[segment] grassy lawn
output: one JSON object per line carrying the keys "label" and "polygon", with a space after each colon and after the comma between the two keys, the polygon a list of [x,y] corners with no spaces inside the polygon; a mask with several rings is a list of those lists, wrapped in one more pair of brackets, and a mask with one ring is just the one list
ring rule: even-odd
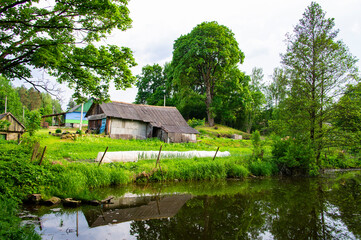
{"label": "grassy lawn", "polygon": [[[60,139],[60,137],[49,135],[49,130],[43,129],[36,133],[38,139],[42,147],[47,146],[46,159],[51,160],[94,160],[99,152],[103,152],[109,146],[108,152],[119,151],[147,151],[152,150],[157,152],[162,144],[162,151],[188,151],[192,150],[215,151],[219,146],[221,151],[229,151],[233,157],[237,156],[241,156],[245,157],[252,154],[251,140],[235,140],[227,138],[211,137],[208,134],[199,136],[197,143],[164,143],[157,139],[139,140],[131,140],[113,139],[99,135],[82,135],[75,140],[69,139]],[[266,154],[270,154],[270,147],[265,146]],[[230,133],[232,130],[226,130]]]}

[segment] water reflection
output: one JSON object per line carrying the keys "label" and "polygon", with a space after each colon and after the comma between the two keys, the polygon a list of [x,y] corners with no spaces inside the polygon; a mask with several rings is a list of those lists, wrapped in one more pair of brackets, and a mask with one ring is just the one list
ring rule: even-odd
{"label": "water reflection", "polygon": [[[237,181],[230,181],[211,183],[155,184],[147,187],[141,186],[133,186],[133,192],[142,192],[143,196],[128,196],[114,200],[114,204],[97,207],[86,206],[79,209],[53,209],[39,208],[35,212],[40,218],[41,224],[37,223],[37,231],[42,234],[43,239],[215,239],[361,239],[361,181],[360,172],[354,172],[331,177],[311,179],[300,178],[296,179],[272,179]],[[178,194],[168,194],[171,192],[178,192]]]}
{"label": "water reflection", "polygon": [[126,197],[114,200],[112,204],[105,205],[101,208],[92,209],[83,212],[90,228],[106,225],[131,221],[139,221],[153,219],[169,218],[174,217],[186,202],[191,199],[191,195],[185,195],[159,196]]}

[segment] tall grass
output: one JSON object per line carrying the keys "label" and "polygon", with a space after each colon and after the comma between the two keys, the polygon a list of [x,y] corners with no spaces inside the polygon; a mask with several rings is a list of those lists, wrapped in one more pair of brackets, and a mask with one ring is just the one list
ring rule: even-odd
{"label": "tall grass", "polygon": [[49,135],[43,130],[39,132],[40,142],[42,146],[47,146],[46,158],[53,160],[60,160],[64,159],[71,160],[83,160],[96,159],[98,152],[103,152],[108,146],[110,151],[151,151],[149,150],[157,151],[162,144],[162,151],[181,151],[198,150],[215,151],[219,146],[221,151],[228,151],[233,155],[247,154],[251,153],[249,146],[252,143],[248,140],[238,140],[218,138],[205,138],[201,139],[196,143],[179,143],[175,144],[173,143],[167,144],[157,139],[137,140],[131,140],[113,139],[106,137],[102,137],[89,135],[83,135],[75,140],[62,140],[57,137]]}

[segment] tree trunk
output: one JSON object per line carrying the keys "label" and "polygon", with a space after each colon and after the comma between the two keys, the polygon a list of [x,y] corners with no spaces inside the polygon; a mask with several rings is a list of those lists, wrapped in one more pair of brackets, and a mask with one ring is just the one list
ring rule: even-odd
{"label": "tree trunk", "polygon": [[213,114],[211,110],[212,99],[211,88],[210,80],[209,79],[205,81],[206,87],[206,99],[205,101],[206,105],[206,109],[208,121],[209,126],[212,127],[214,126],[214,119]]}

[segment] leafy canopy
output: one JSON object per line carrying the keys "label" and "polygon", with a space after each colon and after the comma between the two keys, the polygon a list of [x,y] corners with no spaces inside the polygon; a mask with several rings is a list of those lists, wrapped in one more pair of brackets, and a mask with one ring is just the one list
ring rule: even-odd
{"label": "leafy canopy", "polygon": [[138,80],[136,85],[138,89],[138,93],[137,94],[135,103],[139,104],[158,105],[162,105],[164,101],[165,87],[165,78],[163,73],[163,69],[158,63],[153,65],[147,65],[143,67],[141,75],[137,76]]}
{"label": "leafy canopy", "polygon": [[326,125],[332,117],[332,107],[337,98],[345,89],[345,85],[358,80],[358,70],[356,66],[357,59],[349,53],[348,49],[342,41],[336,39],[339,31],[334,29],[335,24],[333,18],[325,18],[325,13],[319,4],[312,2],[303,15],[303,17],[295,28],[293,34],[289,34],[287,40],[287,52],[282,55],[282,62],[284,67],[287,71],[289,79],[286,83],[289,90],[285,101],[281,104],[284,110],[282,115],[287,134],[297,138],[302,138],[310,141],[316,157],[318,167],[321,150],[324,148],[328,132]]}
{"label": "leafy canopy", "polygon": [[231,78],[227,78],[227,74],[238,64],[243,62],[244,56],[238,45],[233,33],[226,26],[220,25],[216,22],[203,22],[197,26],[189,33],[178,38],[175,42],[174,47],[172,64],[174,69],[174,80],[180,91],[192,91],[205,95],[205,100],[208,122],[210,126],[214,125],[215,112],[212,108],[213,99],[217,94],[226,84]]}
{"label": "leafy canopy", "polygon": [[129,87],[135,80],[129,68],[136,65],[130,49],[124,47],[120,48],[114,45],[102,46],[97,46],[92,43],[101,40],[114,29],[126,30],[132,25],[126,0],[94,1],[78,0],[66,1],[62,0],[56,1],[26,0],[22,1],[7,0],[2,2],[0,9],[0,74],[10,79],[21,79],[32,84],[37,88],[49,89],[42,83],[31,79],[33,69],[44,69],[52,76],[56,77],[59,83],[66,83],[75,90],[74,98],[80,99],[86,95],[92,95],[101,101],[109,99],[108,90],[110,82],[112,79],[117,89]]}

